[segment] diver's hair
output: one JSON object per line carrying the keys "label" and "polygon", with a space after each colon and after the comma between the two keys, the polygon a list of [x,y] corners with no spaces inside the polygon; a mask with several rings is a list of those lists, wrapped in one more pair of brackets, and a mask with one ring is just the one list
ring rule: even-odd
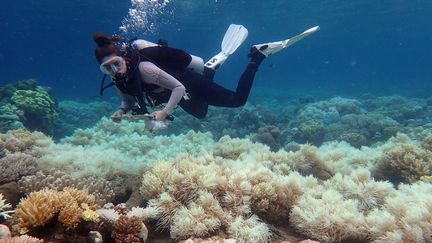
{"label": "diver's hair", "polygon": [[112,44],[114,42],[118,42],[122,41],[122,38],[120,36],[116,35],[107,35],[101,32],[95,32],[93,36],[93,40],[97,43],[98,47],[100,47]]}
{"label": "diver's hair", "polygon": [[115,35],[107,35],[101,32],[97,32],[93,34],[93,39],[96,43],[98,47],[95,50],[95,54],[96,58],[100,64],[103,59],[104,58],[113,54],[118,55],[121,53],[119,47],[118,47],[113,43],[122,41],[122,37]]}

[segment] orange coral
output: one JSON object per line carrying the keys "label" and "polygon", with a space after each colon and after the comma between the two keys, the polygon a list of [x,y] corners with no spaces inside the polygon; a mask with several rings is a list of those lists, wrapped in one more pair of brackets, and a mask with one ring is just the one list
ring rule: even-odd
{"label": "orange coral", "polygon": [[15,217],[19,220],[18,227],[22,233],[27,232],[29,228],[41,226],[45,225],[60,209],[63,205],[64,202],[61,200],[60,195],[57,191],[44,189],[40,191],[30,193],[28,197],[21,201],[17,208],[15,213]]}
{"label": "orange coral", "polygon": [[68,204],[60,211],[58,219],[67,229],[67,230],[76,228],[80,222],[83,211],[76,202],[72,202]]}
{"label": "orange coral", "polygon": [[65,188],[64,191],[49,190],[47,189],[31,193],[28,197],[21,201],[17,208],[15,215],[19,222],[17,226],[21,233],[25,233],[31,228],[45,225],[49,221],[53,218],[56,213],[59,213],[59,221],[68,229],[74,229],[78,224],[83,216],[83,210],[79,205],[83,204],[87,207],[94,208],[96,207],[95,201],[95,197],[82,190],[78,190],[74,188]]}

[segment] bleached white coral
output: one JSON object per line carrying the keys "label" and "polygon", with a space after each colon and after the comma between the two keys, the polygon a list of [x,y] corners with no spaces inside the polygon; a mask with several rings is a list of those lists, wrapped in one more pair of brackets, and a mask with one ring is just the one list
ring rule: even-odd
{"label": "bleached white coral", "polygon": [[340,193],[331,189],[327,189],[319,196],[314,196],[307,194],[302,196],[292,210],[290,217],[290,222],[292,226],[302,233],[308,236],[323,242],[336,242],[344,240],[353,239],[365,240],[367,236],[367,233],[363,214],[359,211],[357,201],[350,199],[345,200]]}
{"label": "bleached white coral", "polygon": [[251,217],[247,218],[239,217],[235,218],[233,222],[232,221],[227,229],[229,235],[237,240],[241,243],[254,242],[259,243],[263,243],[270,242],[271,237],[271,233],[267,225],[260,220],[256,215],[252,215]]}
{"label": "bleached white coral", "polygon": [[6,203],[6,201],[3,196],[4,195],[0,193],[0,216],[2,216],[4,218],[11,218],[11,214],[15,211],[13,210],[9,210],[11,209],[11,205],[8,203]]}
{"label": "bleached white coral", "polygon": [[395,194],[395,190],[392,184],[388,182],[382,181],[375,181],[371,176],[371,172],[363,168],[352,172],[350,176],[344,176],[340,174],[336,174],[333,178],[325,182],[324,184],[327,188],[331,188],[336,190],[342,194],[344,198],[356,200],[358,202],[360,210],[366,213],[376,208],[381,207],[385,203],[385,199]]}
{"label": "bleached white coral", "polygon": [[141,219],[143,221],[148,221],[148,220],[156,218],[156,216],[158,213],[156,209],[156,208],[149,207],[145,208],[137,207],[133,207],[128,211],[129,212],[125,215],[130,218],[133,217],[137,217]]}
{"label": "bleached white coral", "polygon": [[115,209],[111,208],[101,208],[96,210],[96,214],[97,212],[101,218],[106,220],[111,223],[113,223],[119,219],[120,215]]}

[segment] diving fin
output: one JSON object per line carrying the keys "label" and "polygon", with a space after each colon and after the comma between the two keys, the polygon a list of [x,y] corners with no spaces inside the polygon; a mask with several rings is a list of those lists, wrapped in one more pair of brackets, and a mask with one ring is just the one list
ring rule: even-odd
{"label": "diving fin", "polygon": [[225,62],[229,55],[235,52],[240,45],[244,42],[248,35],[248,30],[244,26],[240,25],[231,24],[227,30],[224,36],[221,46],[221,52],[209,60],[205,63],[205,67],[209,68],[215,71]]}
{"label": "diving fin", "polygon": [[294,44],[302,39],[319,30],[319,26],[315,26],[315,27],[309,29],[298,35],[286,40],[275,42],[261,44],[253,45],[253,48],[255,48],[267,57],[288,47]]}

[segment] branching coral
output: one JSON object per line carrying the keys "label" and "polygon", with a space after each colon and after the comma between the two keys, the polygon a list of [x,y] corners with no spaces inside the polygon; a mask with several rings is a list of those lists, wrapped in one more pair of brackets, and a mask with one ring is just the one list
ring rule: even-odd
{"label": "branching coral", "polygon": [[432,175],[432,152],[425,150],[407,138],[398,138],[399,140],[404,139],[400,142],[396,141],[393,145],[386,149],[383,154],[378,160],[374,170],[374,176],[381,179],[386,179],[391,181],[396,184],[403,183],[413,183],[419,180],[423,176],[427,176]]}
{"label": "branching coral", "polygon": [[38,171],[35,175],[31,176],[25,176],[19,181],[18,186],[21,192],[27,194],[33,191],[37,191],[45,188],[52,189],[60,191],[68,187],[72,187],[78,189],[84,189],[96,197],[97,204],[102,205],[110,201],[115,197],[111,182],[99,177],[93,176],[85,176],[76,178],[69,175],[64,172],[57,170],[52,170],[49,172]]}
{"label": "branching coral", "polygon": [[358,209],[358,205],[356,201],[351,199],[345,200],[341,194],[336,191],[331,189],[327,189],[320,195],[314,196],[310,194],[306,194],[302,196],[292,210],[290,217],[290,224],[300,232],[308,236],[323,242],[338,242],[344,240],[365,240],[367,235],[363,215]]}
{"label": "branching coral", "polygon": [[280,138],[281,132],[279,128],[275,126],[265,126],[259,128],[255,137],[254,138],[255,141],[268,145],[272,151],[277,151],[281,146],[280,142]]}
{"label": "branching coral", "polygon": [[45,147],[53,141],[47,137],[39,132],[30,132],[24,129],[13,130],[9,131],[5,134],[0,134],[0,144],[7,152],[12,153],[21,152],[26,153],[30,153],[37,156],[38,149]]}
{"label": "branching coral", "polygon": [[358,203],[359,210],[364,213],[368,213],[374,209],[380,208],[384,205],[386,197],[391,197],[395,194],[395,189],[391,183],[382,181],[374,181],[369,171],[365,169],[358,169],[349,176],[344,176],[340,174],[337,174],[332,178],[323,184],[328,188],[332,188],[336,190],[343,195],[344,199],[352,199],[357,201]]}
{"label": "branching coral", "polygon": [[239,217],[235,218],[233,222],[232,221],[227,229],[227,232],[241,243],[253,242],[262,243],[269,242],[271,237],[271,233],[267,225],[261,222],[257,216],[252,216],[248,218]]}
{"label": "branching coral", "polygon": [[318,149],[316,147],[309,145],[305,145],[301,147],[300,151],[296,152],[292,158],[292,163],[293,169],[298,171],[303,174],[308,175],[306,174],[311,174],[320,179],[327,179],[334,175],[332,171],[320,157],[318,153]]}
{"label": "branching coral", "polygon": [[80,221],[82,217],[83,210],[78,206],[83,204],[87,205],[93,210],[96,206],[94,196],[88,194],[87,192],[78,190],[73,188],[67,188],[61,191],[46,189],[39,191],[30,193],[30,195],[21,201],[16,210],[15,216],[19,221],[17,226],[20,230],[21,233],[25,233],[32,228],[42,226],[49,222],[58,212],[59,214],[59,221],[65,225],[67,229],[74,229]]}
{"label": "branching coral", "polygon": [[23,176],[35,174],[37,170],[37,161],[35,157],[22,153],[16,153],[14,154],[8,154],[3,158],[0,159],[0,183],[4,183],[13,181],[17,181],[19,179]]}
{"label": "branching coral", "polygon": [[10,99],[15,103],[15,105],[19,108],[30,114],[43,116],[43,117],[48,119],[47,122],[53,119],[57,119],[56,103],[52,99],[46,89],[40,86],[39,86],[34,90],[16,90]]}
{"label": "branching coral", "polygon": [[3,198],[3,194],[0,193],[0,217],[4,218],[6,219],[11,218],[11,214],[15,211],[13,210],[9,210],[11,209],[11,205],[8,203],[5,202],[7,201]]}
{"label": "branching coral", "polygon": [[[227,228],[235,218],[242,218],[254,212],[265,218],[275,220],[282,220],[287,217],[291,208],[303,193],[317,186],[318,181],[311,177],[303,177],[296,173],[292,173],[287,176],[276,174],[264,166],[271,163],[264,163],[258,159],[271,158],[258,153],[263,150],[272,153],[265,147],[256,145],[262,149],[249,154],[249,143],[243,143],[244,151],[237,154],[237,160],[224,160],[209,154],[198,157],[183,156],[168,162],[156,162],[143,177],[143,184],[141,188],[141,193],[146,199],[150,199],[148,208],[153,208],[158,212],[156,216],[160,228],[169,229],[172,237],[178,240],[193,237],[204,237]],[[231,154],[228,149],[222,148],[217,155],[224,155]],[[243,240],[247,242],[249,238],[245,236]],[[228,145],[232,141],[226,140]]]}
{"label": "branching coral", "polygon": [[113,225],[112,237],[114,238],[117,243],[139,243],[140,241],[140,235],[143,224],[141,220],[139,218],[135,217],[130,217],[130,218],[124,215],[123,215],[119,217],[119,218]]}
{"label": "branching coral", "polygon": [[173,218],[173,221],[170,230],[171,238],[176,239],[186,239],[190,237],[203,237],[213,233],[221,227],[223,223],[227,224],[226,214],[221,207],[218,202],[213,196],[213,195],[207,192],[201,191],[197,202],[192,202],[186,207],[182,206],[176,213]]}

